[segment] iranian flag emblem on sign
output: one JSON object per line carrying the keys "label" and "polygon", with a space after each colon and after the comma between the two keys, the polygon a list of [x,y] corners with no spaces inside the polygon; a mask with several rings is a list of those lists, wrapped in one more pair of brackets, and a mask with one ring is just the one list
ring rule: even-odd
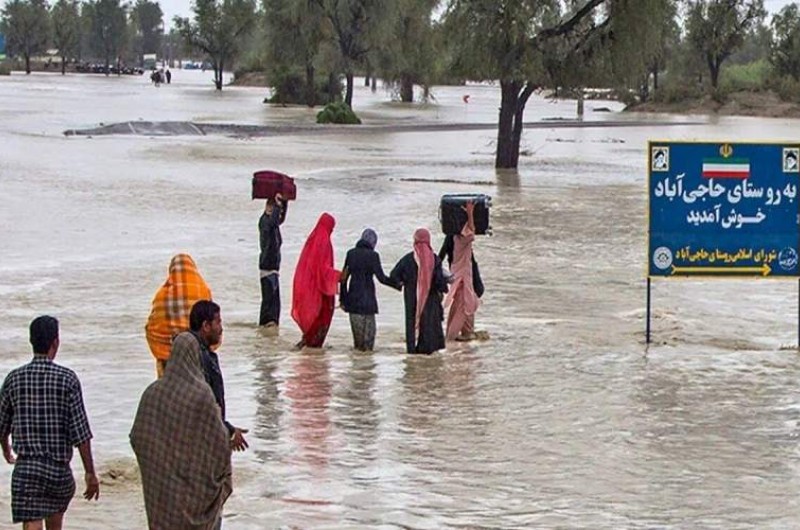
{"label": "iranian flag emblem on sign", "polygon": [[723,158],[717,159],[704,159],[702,167],[702,176],[706,178],[737,178],[744,179],[750,177],[750,164],[748,159]]}

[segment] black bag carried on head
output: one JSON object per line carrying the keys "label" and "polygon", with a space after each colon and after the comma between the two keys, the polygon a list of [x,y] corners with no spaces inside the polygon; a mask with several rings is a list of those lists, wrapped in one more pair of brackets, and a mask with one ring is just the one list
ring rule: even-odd
{"label": "black bag carried on head", "polygon": [[476,235],[490,235],[491,231],[489,214],[489,210],[491,206],[491,197],[485,194],[446,194],[442,196],[440,206],[440,219],[443,233],[446,235],[455,235],[460,234],[467,220],[467,216],[463,208],[470,201],[475,203],[474,215],[475,229]]}

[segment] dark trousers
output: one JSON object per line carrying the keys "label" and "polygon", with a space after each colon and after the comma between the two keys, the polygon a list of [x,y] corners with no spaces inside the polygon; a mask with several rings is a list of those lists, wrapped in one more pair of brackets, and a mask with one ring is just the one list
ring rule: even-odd
{"label": "dark trousers", "polygon": [[259,322],[260,326],[272,322],[279,325],[280,310],[279,274],[271,274],[261,278],[261,290],[262,298]]}
{"label": "dark trousers", "polygon": [[354,344],[354,349],[361,351],[373,351],[374,347],[376,332],[376,326],[375,315],[363,315],[350,313],[349,315]]}

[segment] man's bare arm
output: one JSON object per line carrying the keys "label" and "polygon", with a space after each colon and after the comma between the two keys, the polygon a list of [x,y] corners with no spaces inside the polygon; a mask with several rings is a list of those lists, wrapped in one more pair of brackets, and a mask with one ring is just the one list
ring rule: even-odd
{"label": "man's bare arm", "polygon": [[12,452],[11,447],[9,441],[9,436],[5,434],[0,441],[0,444],[2,447],[3,456],[8,464],[15,464],[16,460]]}
{"label": "man's bare arm", "polygon": [[91,440],[87,440],[78,446],[78,448],[82,461],[85,473],[86,489],[83,496],[86,500],[99,499],[99,481],[95,472],[91,447]]}

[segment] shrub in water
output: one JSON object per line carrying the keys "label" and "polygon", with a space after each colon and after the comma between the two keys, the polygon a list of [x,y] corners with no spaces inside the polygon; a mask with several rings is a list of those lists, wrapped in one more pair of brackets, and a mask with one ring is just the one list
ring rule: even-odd
{"label": "shrub in water", "polygon": [[323,124],[327,124],[331,123],[336,124],[361,124],[361,121],[349,106],[343,102],[334,102],[326,105],[317,115],[317,123]]}

